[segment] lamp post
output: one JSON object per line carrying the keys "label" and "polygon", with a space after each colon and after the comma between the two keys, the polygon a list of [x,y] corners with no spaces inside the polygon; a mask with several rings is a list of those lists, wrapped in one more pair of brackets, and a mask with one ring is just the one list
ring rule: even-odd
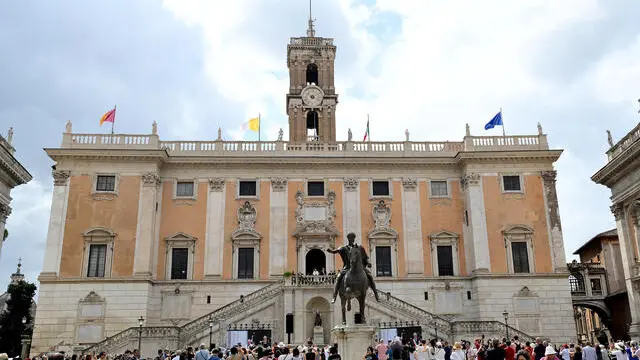
{"label": "lamp post", "polygon": [[22,330],[21,339],[21,357],[25,360],[28,356],[28,352],[29,338],[27,334],[26,333],[27,320],[26,316],[22,317],[21,321],[23,326]]}
{"label": "lamp post", "polygon": [[212,345],[212,339],[213,325],[214,325],[212,317],[210,315],[209,320],[209,345],[210,349]]}
{"label": "lamp post", "polygon": [[509,334],[508,317],[509,313],[508,313],[506,309],[505,309],[502,314],[504,318],[505,323],[506,335],[507,340],[509,340]]}
{"label": "lamp post", "polygon": [[144,319],[143,316],[140,316],[138,320],[139,321],[138,348],[138,355],[140,359],[142,358],[141,353],[141,346],[142,332],[142,328],[144,323]]}

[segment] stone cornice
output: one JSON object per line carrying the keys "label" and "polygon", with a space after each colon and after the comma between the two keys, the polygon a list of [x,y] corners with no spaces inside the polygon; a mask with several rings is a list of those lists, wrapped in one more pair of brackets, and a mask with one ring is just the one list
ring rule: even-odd
{"label": "stone cornice", "polygon": [[564,150],[523,150],[521,151],[486,151],[464,152],[459,152],[455,157],[456,161],[461,164],[470,163],[482,163],[502,161],[544,161],[554,162],[558,160],[563,151]]}
{"label": "stone cornice", "polygon": [[86,160],[114,160],[137,161],[154,161],[160,163],[165,162],[168,158],[167,150],[161,149],[156,150],[150,149],[85,149],[87,148],[77,149],[45,148],[44,150],[52,160],[57,161],[67,158]]}
{"label": "stone cornice", "polygon": [[640,140],[627,149],[622,153],[609,161],[606,165],[596,172],[591,178],[592,181],[610,187],[622,176],[626,174],[625,169],[637,166],[640,166]]}
{"label": "stone cornice", "polygon": [[32,178],[32,176],[13,155],[9,152],[4,147],[0,147],[0,169],[7,173],[11,178],[6,180],[12,188],[13,187],[29,182]]}

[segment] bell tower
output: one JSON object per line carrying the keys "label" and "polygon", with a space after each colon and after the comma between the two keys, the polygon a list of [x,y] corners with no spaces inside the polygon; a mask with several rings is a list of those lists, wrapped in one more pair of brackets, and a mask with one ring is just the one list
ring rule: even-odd
{"label": "bell tower", "polygon": [[287,63],[289,71],[290,87],[286,98],[289,123],[289,141],[299,143],[317,141],[317,142],[330,143],[336,141],[335,113],[338,97],[335,93],[334,78],[334,63],[336,48],[333,44],[333,38],[315,37],[314,21],[311,15],[311,3],[310,6],[309,17],[306,37],[292,37],[287,47]]}

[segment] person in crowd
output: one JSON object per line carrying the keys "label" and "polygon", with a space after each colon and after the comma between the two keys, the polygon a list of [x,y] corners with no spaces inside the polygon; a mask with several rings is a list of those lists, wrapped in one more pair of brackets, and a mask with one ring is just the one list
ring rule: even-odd
{"label": "person in crowd", "polygon": [[514,347],[510,341],[508,340],[507,340],[504,347],[505,351],[505,360],[515,360],[515,355],[516,351]]}
{"label": "person in crowd", "polygon": [[531,360],[531,353],[528,351],[524,349],[522,349],[518,351],[516,355],[516,360]]}
{"label": "person in crowd", "polygon": [[605,346],[606,345],[600,344],[599,347],[602,358],[601,360],[610,360],[609,353]]}
{"label": "person in crowd", "polygon": [[386,353],[388,348],[383,339],[380,339],[377,345],[376,344],[376,349],[377,355],[379,360],[387,360],[387,356],[388,357]]}
{"label": "person in crowd", "polygon": [[534,348],[534,360],[539,360],[545,357],[546,348],[540,338],[536,338],[536,344]]}
{"label": "person in crowd", "polygon": [[582,349],[580,346],[575,346],[575,352],[573,356],[573,360],[583,360],[583,356]]}
{"label": "person in crowd", "polygon": [[378,358],[375,352],[374,351],[373,347],[369,346],[371,347],[368,347],[366,352],[363,358],[363,360],[378,360]]}
{"label": "person in crowd", "polygon": [[338,350],[336,346],[332,346],[329,351],[330,354],[328,359],[326,360],[342,360],[341,356],[338,354]]}
{"label": "person in crowd", "polygon": [[452,350],[451,356],[451,360],[465,360],[465,354],[462,348],[462,346],[460,342],[455,342],[453,347]]}
{"label": "person in crowd", "polygon": [[195,360],[208,360],[209,356],[209,353],[207,349],[205,344],[201,344],[198,351],[195,354]]}
{"label": "person in crowd", "polygon": [[[549,344],[550,345],[546,345],[545,349],[544,356],[546,360],[552,360],[556,359],[556,351],[553,346]],[[545,342],[543,342],[543,346]]]}
{"label": "person in crowd", "polygon": [[420,343],[416,348],[414,354],[414,359],[417,360],[427,360],[428,353],[429,349],[428,347],[425,339],[421,339]]}
{"label": "person in crowd", "polygon": [[615,356],[615,360],[628,360],[628,358],[624,347],[624,343],[620,342],[614,344],[610,355]]}
{"label": "person in crowd", "polygon": [[452,349],[449,345],[447,341],[444,341],[443,348],[445,352],[445,360],[450,360],[451,353]]}
{"label": "person in crowd", "polygon": [[505,350],[502,348],[500,346],[499,340],[495,339],[497,340],[493,340],[492,346],[491,350],[487,351],[487,360],[504,360],[506,355],[505,354]]}
{"label": "person in crowd", "polygon": [[403,360],[403,355],[404,347],[400,338],[396,337],[390,346],[391,352],[392,354],[390,358],[392,360]]}
{"label": "person in crowd", "polygon": [[571,355],[569,350],[569,346],[566,344],[564,344],[561,348],[559,353],[561,360],[571,360]]}
{"label": "person in crowd", "polygon": [[588,341],[582,350],[582,355],[584,360],[597,360],[597,355],[595,349],[590,345],[593,345],[589,342]]}

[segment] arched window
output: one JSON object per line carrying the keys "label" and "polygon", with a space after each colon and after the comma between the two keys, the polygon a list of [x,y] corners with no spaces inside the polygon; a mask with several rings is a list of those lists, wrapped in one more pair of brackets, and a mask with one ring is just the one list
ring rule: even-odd
{"label": "arched window", "polygon": [[572,293],[578,293],[585,292],[584,281],[584,280],[581,274],[576,273],[574,274],[570,274],[569,276],[570,288]]}
{"label": "arched window", "polygon": [[311,63],[307,66],[306,75],[306,82],[310,84],[312,83],[318,85],[319,85],[318,80],[318,69],[316,64]]}
{"label": "arched window", "polygon": [[315,141],[317,141],[319,137],[318,120],[318,113],[315,111],[311,111],[307,112],[307,134],[308,140]]}

